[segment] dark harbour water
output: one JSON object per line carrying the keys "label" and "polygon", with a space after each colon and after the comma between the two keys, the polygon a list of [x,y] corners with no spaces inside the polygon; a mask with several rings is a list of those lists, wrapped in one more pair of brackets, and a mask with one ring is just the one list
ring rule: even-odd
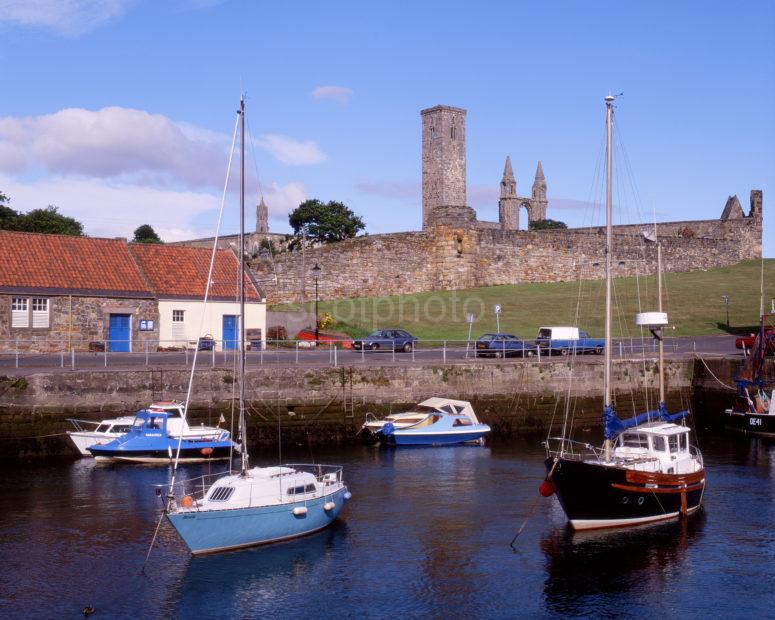
{"label": "dark harbour water", "polygon": [[[596,617],[773,617],[775,597],[775,443],[735,437],[704,436],[700,438],[709,478],[704,512],[689,521],[620,532],[570,534],[556,499],[540,500],[518,543],[518,554],[509,549],[509,541],[532,506],[543,474],[542,451],[536,441],[480,448],[385,449],[361,447],[314,455],[318,461],[342,462],[353,498],[332,528],[309,537],[273,546],[192,559],[173,530],[164,522],[144,576],[138,575],[161,508],[151,485],[168,481],[167,467],[97,465],[89,459],[4,468],[0,509],[0,612],[1,618],[79,618],[84,605],[95,606],[93,618],[320,618],[371,617],[494,618],[587,616]],[[189,466],[186,473],[199,476],[208,466]],[[308,454],[284,454],[286,460],[308,459]],[[269,458],[255,458],[256,464],[272,464]]]}

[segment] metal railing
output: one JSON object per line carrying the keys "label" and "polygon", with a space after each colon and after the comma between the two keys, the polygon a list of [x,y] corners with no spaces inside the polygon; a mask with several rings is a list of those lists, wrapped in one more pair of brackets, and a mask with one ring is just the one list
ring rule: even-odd
{"label": "metal railing", "polygon": [[[472,361],[529,360],[542,362],[561,353],[551,352],[532,341],[525,341],[516,345],[499,342],[482,349],[475,340],[433,339],[418,340],[408,347],[402,342],[377,348],[353,348],[352,340],[327,340],[316,342],[312,340],[267,340],[246,342],[246,360],[248,365],[276,364],[329,366],[417,362],[432,363],[459,363]],[[232,367],[239,348],[238,342],[209,339],[200,341],[174,340],[147,342],[106,340],[74,343],[61,340],[0,340],[0,369],[46,368],[83,369],[177,366],[190,367],[196,353],[198,367]],[[657,352],[653,342],[634,338],[614,340],[613,353],[617,359]],[[692,342],[666,339],[666,352],[692,351]],[[592,361],[601,357],[591,350],[579,351],[570,349],[567,354]]]}

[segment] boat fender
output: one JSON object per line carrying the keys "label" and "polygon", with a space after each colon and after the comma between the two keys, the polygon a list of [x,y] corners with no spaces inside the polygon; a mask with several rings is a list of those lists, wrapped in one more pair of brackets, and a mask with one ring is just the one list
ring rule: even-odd
{"label": "boat fender", "polygon": [[555,488],[551,480],[546,479],[539,485],[539,492],[541,496],[545,497],[549,497],[555,493]]}
{"label": "boat fender", "polygon": [[297,506],[299,507],[295,507],[292,511],[292,514],[296,517],[305,517],[307,513],[307,508],[302,506]]}
{"label": "boat fender", "polygon": [[350,500],[352,496],[351,492],[347,491],[348,492],[345,492],[344,496],[343,496],[345,500]]}
{"label": "boat fender", "polygon": [[328,512],[334,509],[336,505],[335,504],[334,502],[328,502],[323,505],[323,509]]}
{"label": "boat fender", "polygon": [[213,452],[213,448],[211,447],[205,447],[200,450],[201,454],[205,456],[210,456]]}
{"label": "boat fender", "polygon": [[168,455],[170,460],[173,460],[172,450],[170,446],[168,444],[167,449]]}
{"label": "boat fender", "polygon": [[395,430],[395,426],[392,422],[388,422],[381,428],[379,432],[383,435],[386,436],[393,434]]}
{"label": "boat fender", "polygon": [[188,495],[187,495],[182,498],[180,506],[184,508],[189,508],[193,505],[194,501],[192,497]]}

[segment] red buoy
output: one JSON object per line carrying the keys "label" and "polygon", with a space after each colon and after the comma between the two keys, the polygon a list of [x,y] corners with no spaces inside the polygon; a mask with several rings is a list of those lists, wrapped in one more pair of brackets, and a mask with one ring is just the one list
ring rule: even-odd
{"label": "red buoy", "polygon": [[207,448],[202,448],[200,451],[202,455],[206,456],[210,456],[213,452],[213,448],[209,447],[205,447]]}
{"label": "red buoy", "polygon": [[555,490],[554,486],[551,480],[546,479],[539,485],[539,493],[544,497],[549,497],[554,494]]}

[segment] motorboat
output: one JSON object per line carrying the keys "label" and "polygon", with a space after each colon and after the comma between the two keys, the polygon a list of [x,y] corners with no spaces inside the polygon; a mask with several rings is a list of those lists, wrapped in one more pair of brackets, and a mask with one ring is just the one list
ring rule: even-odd
{"label": "motorboat", "polygon": [[360,429],[368,442],[380,442],[390,445],[450,445],[477,442],[481,442],[487,433],[491,431],[489,426],[479,421],[470,402],[434,397],[421,402],[410,411],[391,415],[382,420],[368,419]]}
{"label": "motorboat", "polygon": [[228,431],[215,427],[189,427],[183,413],[183,405],[179,403],[161,405],[155,404],[147,409],[138,411],[134,417],[128,432],[106,443],[87,447],[87,451],[98,461],[124,461],[148,463],[168,463],[174,460],[179,450],[181,462],[196,462],[226,459],[230,458],[234,447]]}
{"label": "motorboat", "polygon": [[88,457],[92,456],[87,447],[108,443],[130,431],[135,416],[124,416],[116,418],[107,419],[100,421],[93,421],[70,418],[67,420],[74,426],[75,430],[66,432],[69,437],[82,456]]}

